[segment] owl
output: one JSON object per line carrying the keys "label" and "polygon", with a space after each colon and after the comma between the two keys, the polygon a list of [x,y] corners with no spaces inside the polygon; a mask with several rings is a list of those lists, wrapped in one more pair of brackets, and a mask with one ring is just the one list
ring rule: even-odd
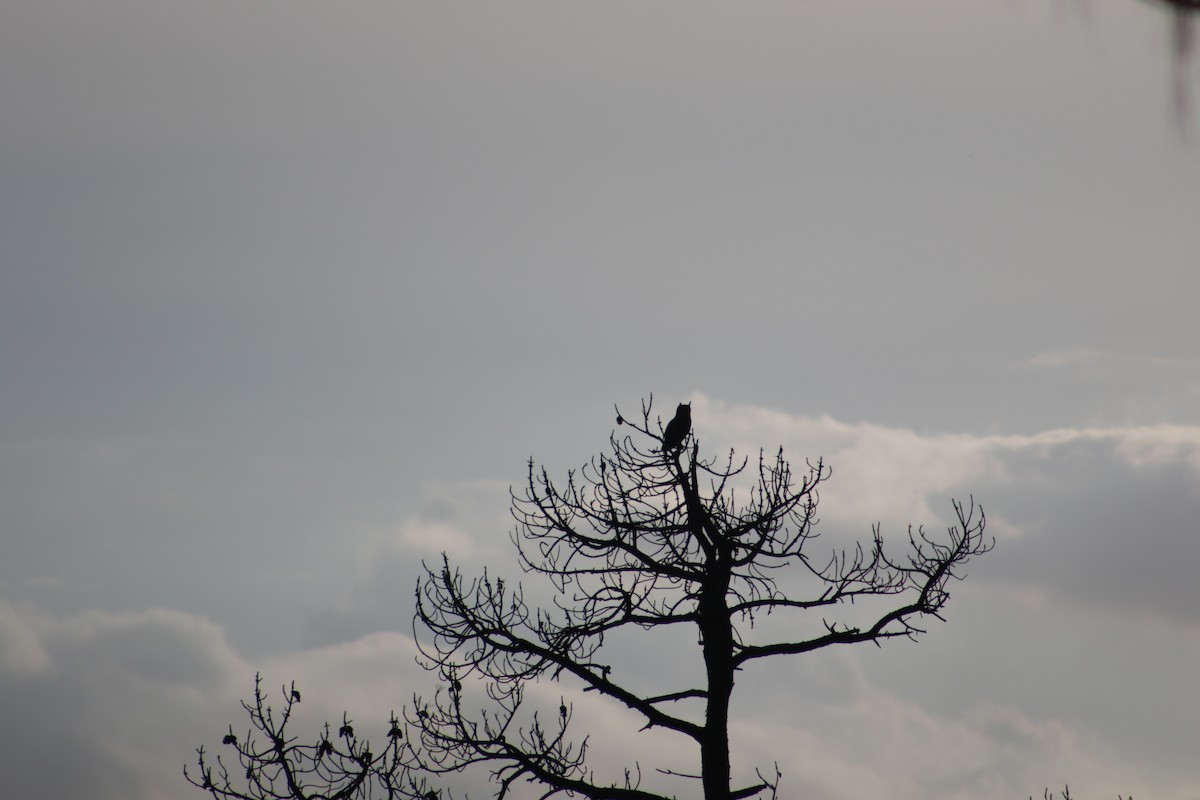
{"label": "owl", "polygon": [[679,404],[675,415],[665,428],[663,439],[663,452],[668,454],[680,448],[691,429],[691,412],[690,403],[684,404]]}

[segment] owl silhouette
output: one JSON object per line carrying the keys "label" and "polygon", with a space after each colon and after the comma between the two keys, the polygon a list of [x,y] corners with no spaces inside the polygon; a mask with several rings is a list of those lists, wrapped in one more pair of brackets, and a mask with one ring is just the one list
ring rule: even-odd
{"label": "owl silhouette", "polygon": [[690,403],[684,404],[679,404],[675,415],[665,428],[663,439],[663,453],[669,454],[679,449],[686,438],[691,429],[691,412]]}

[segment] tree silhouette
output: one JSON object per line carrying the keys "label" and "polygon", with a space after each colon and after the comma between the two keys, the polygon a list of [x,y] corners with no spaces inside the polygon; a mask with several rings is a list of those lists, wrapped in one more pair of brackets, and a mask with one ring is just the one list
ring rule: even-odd
{"label": "tree silhouette", "polygon": [[[821,554],[814,543],[818,490],[831,473],[821,460],[796,474],[781,452],[748,460],[702,458],[698,440],[689,430],[676,450],[652,410],[652,399],[641,408],[640,422],[619,417],[607,451],[558,483],[530,460],[525,487],[512,493],[513,541],[524,571],[546,578],[556,594],[552,609],[532,608],[523,590],[487,573],[469,581],[444,557],[417,585],[416,623],[426,667],[438,673],[446,688],[427,701],[418,696],[405,718],[420,738],[413,754],[420,766],[436,775],[483,763],[490,768],[502,799],[519,783],[532,782],[542,798],[563,794],[610,800],[660,800],[666,796],[642,788],[640,767],[627,768],[621,776],[598,777],[587,765],[588,741],[567,735],[574,710],[564,702],[547,714],[526,708],[526,686],[543,678],[565,680],[633,711],[647,728],[672,730],[699,750],[699,776],[658,770],[679,780],[699,780],[705,800],[731,800],[776,794],[778,770],[734,788],[731,777],[729,723],[735,675],[765,658],[803,654],[840,645],[916,637],[949,600],[948,586],[971,557],[987,552],[995,544],[984,539],[984,512],[973,503],[953,502],[958,523],[941,539],[910,528],[904,557],[886,550],[878,525],[869,543]],[[695,630],[703,679],[689,684],[676,677],[621,674],[605,639],[623,631],[661,640],[669,627]],[[884,607],[837,622],[822,618],[809,635],[778,618],[806,620],[846,608],[853,601],[882,601]],[[478,712],[465,699],[465,685],[484,685],[488,703]],[[767,614],[786,635],[772,637],[761,623]],[[651,693],[633,687],[652,679],[662,682]],[[678,796],[698,796],[684,783]]]}
{"label": "tree silhouette", "polygon": [[[1061,800],[1074,800],[1074,799],[1070,792],[1069,786],[1065,786],[1061,796]],[[1056,800],[1056,795],[1047,788],[1044,791],[1044,795],[1043,800]],[[1117,800],[1133,800],[1132,796],[1125,798],[1118,794]],[[1034,800],[1033,796],[1030,796],[1029,800]]]}
{"label": "tree silhouette", "polygon": [[287,730],[301,695],[294,683],[283,691],[283,701],[277,713],[268,703],[262,689],[260,674],[255,677],[254,702],[242,704],[250,719],[251,728],[240,739],[231,726],[221,743],[235,752],[238,766],[233,775],[220,755],[213,760],[202,745],[197,750],[197,775],[193,775],[184,767],[185,779],[217,800],[370,800],[436,800],[437,793],[429,789],[422,777],[411,769],[412,761],[400,720],[392,717],[385,747],[374,753],[369,741],[357,737],[350,720],[345,716],[335,736],[327,722],[314,744],[300,744]]}

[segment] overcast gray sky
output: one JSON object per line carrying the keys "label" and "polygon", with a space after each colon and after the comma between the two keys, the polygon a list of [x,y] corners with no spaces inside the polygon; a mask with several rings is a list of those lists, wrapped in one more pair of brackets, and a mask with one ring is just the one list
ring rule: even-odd
{"label": "overcast gray sky", "polygon": [[[506,3],[44,0],[0,5],[0,720],[0,779],[13,796],[100,800],[199,797],[178,774],[196,744],[216,745],[259,669],[271,685],[298,679],[310,714],[379,723],[429,680],[411,664],[411,594],[420,560],[447,550],[465,566],[512,573],[506,495],[532,455],[560,474],[605,447],[617,403],[630,410],[652,392],[665,412],[690,398],[698,437],[710,451],[784,446],[795,459],[823,456],[835,469],[820,515],[831,537],[947,524],[952,496],[982,501],[999,544],[955,591],[947,620],[922,640],[765,666],[738,686],[737,770],[781,762],[784,797],[1017,800],[1068,781],[1079,798],[1200,799],[1200,581],[1200,348],[1195,309],[1200,287],[1200,118],[1175,102],[1176,70],[1200,92],[1200,63],[1173,63],[1170,12],[1135,0]],[[649,752],[683,770],[685,752],[622,732],[622,719],[591,710],[599,766]],[[643,669],[665,669],[688,654],[666,652]]]}

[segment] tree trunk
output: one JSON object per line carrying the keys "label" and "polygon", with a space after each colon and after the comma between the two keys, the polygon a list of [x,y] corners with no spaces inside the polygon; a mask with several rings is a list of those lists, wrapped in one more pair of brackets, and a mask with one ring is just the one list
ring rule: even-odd
{"label": "tree trunk", "polygon": [[[705,800],[729,800],[731,780],[728,731],[730,698],[733,686],[732,652],[733,639],[726,599],[729,574],[719,574],[703,589],[699,604],[700,628],[703,639],[703,653],[706,665],[708,699],[703,739],[701,743],[701,774]],[[713,571],[723,573],[723,564],[712,564]]]}
{"label": "tree trunk", "polygon": [[728,729],[730,700],[733,686],[733,660],[734,638],[727,597],[732,571],[729,553],[712,527],[699,495],[696,461],[694,455],[688,473],[678,472],[687,503],[689,528],[698,541],[707,543],[706,577],[701,587],[698,602],[698,622],[707,677],[707,708],[701,748],[701,772],[704,800],[730,800],[731,776]]}

